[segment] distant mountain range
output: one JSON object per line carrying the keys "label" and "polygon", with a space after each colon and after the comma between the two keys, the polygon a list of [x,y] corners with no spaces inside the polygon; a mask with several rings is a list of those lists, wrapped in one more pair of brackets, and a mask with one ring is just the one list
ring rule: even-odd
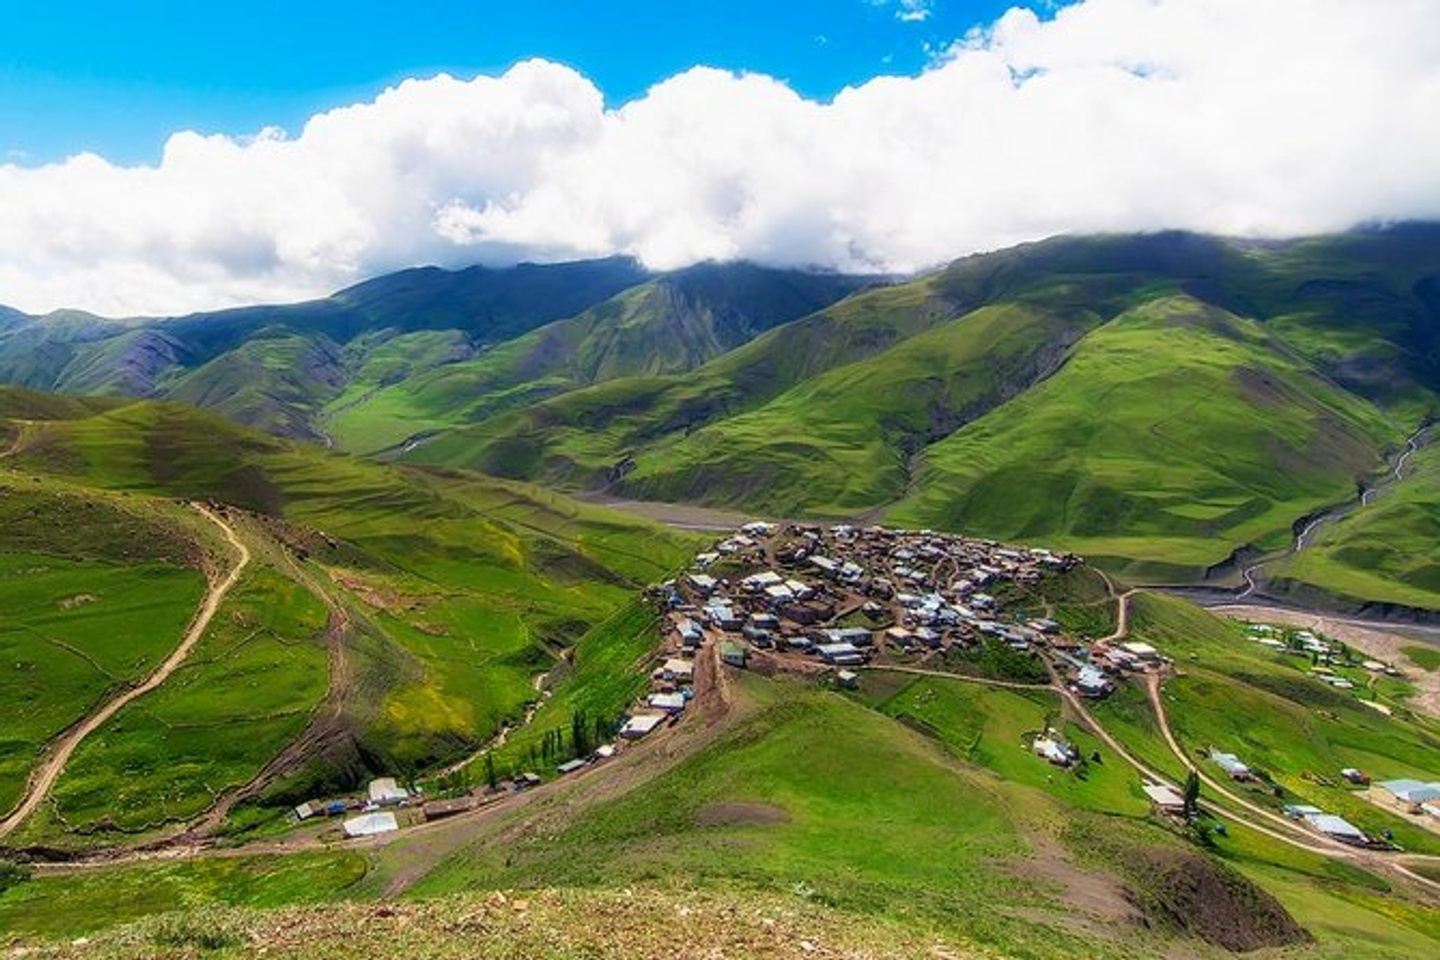
{"label": "distant mountain range", "polygon": [[[109,319],[68,309],[37,317],[0,307],[0,381],[51,391],[114,394],[171,399],[215,410],[240,422],[284,435],[321,440],[332,409],[343,409],[384,386],[512,344],[518,367],[504,375],[509,383],[564,371],[585,383],[597,376],[678,370],[706,360],[769,327],[827,305],[866,283],[864,278],[768,269],[747,264],[703,265],[667,274],[653,274],[626,257],[592,261],[450,271],[430,267],[407,270],[370,280],[320,300],[286,305],[249,307],[170,318]],[[577,359],[560,361],[561,351]]]}
{"label": "distant mountain range", "polygon": [[[159,397],[209,408],[249,425],[362,453],[475,470],[569,490],[727,506],[755,512],[880,518],[1069,546],[1137,577],[1194,580],[1241,548],[1280,549],[1298,520],[1356,495],[1416,428],[1440,411],[1440,225],[1412,224],[1283,242],[1253,242],[1181,233],[1058,238],[958,260],[941,270],[904,281],[712,263],[655,275],[624,259],[451,272],[426,267],[381,277],[312,303],[123,322],[63,311],[43,317],[0,312],[0,379],[43,390]],[[1416,588],[1440,605],[1440,583]]]}

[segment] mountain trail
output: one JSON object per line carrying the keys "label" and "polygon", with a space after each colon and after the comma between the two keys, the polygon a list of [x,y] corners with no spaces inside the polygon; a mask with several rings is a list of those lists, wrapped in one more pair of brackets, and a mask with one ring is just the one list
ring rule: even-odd
{"label": "mountain trail", "polygon": [[20,801],[0,822],[0,839],[8,836],[24,823],[46,798],[81,742],[107,722],[127,705],[160,686],[183,664],[207,628],[224,599],[250,561],[250,552],[231,527],[220,515],[203,504],[193,503],[193,508],[218,527],[236,552],[236,563],[222,578],[212,580],[205,596],[180,644],[143,682],[116,695],[59,736],[52,744],[45,758],[32,774]]}

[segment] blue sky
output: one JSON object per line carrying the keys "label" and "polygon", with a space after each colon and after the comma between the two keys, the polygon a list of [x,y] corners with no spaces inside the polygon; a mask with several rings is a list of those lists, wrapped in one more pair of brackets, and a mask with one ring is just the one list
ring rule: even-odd
{"label": "blue sky", "polygon": [[764,72],[786,80],[806,96],[827,98],[843,87],[883,73],[915,74],[926,65],[931,53],[1012,6],[1050,7],[1018,0],[799,0],[713,0],[697,3],[633,0],[626,2],[435,0],[326,2],[210,2],[10,0],[5,5],[0,55],[0,160],[31,166],[89,149],[121,163],[154,162],[168,134],[178,129],[244,134],[275,123],[293,132],[314,112],[368,98],[397,79],[446,71],[462,76],[500,72],[517,60],[537,56],[571,65],[594,80],[612,105],[631,99],[657,81],[697,64]]}
{"label": "blue sky", "polygon": [[[888,273],[922,270],[955,257],[1063,233],[1174,228],[1253,237],[1298,236],[1386,220],[1440,217],[1440,128],[1415,119],[1437,115],[1440,57],[1436,4],[1417,0],[1038,0],[1018,11],[1006,0],[716,0],[681,2],[352,2],[324,6],[292,0],[74,3],[2,0],[0,21],[0,303],[37,313],[67,305],[115,315],[168,313],[312,297],[403,266],[564,260],[625,254],[661,271],[709,259]],[[991,29],[957,46],[977,23]]]}

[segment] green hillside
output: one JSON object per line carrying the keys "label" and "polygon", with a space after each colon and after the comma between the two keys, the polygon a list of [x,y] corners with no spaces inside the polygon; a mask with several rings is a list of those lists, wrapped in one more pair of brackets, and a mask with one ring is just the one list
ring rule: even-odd
{"label": "green hillside", "polygon": [[325,427],[344,448],[367,453],[395,446],[409,438],[473,422],[557,393],[621,377],[685,372],[746,342],[763,331],[829,305],[860,285],[859,277],[769,269],[743,263],[727,265],[703,264],[645,282],[570,318],[552,323],[498,346],[471,360],[447,364],[368,392],[349,391],[333,403]]}
{"label": "green hillside", "polygon": [[440,419],[405,421],[416,409],[397,410],[392,439],[419,425],[442,432],[406,449],[404,458],[633,498],[690,501],[786,515],[887,515],[910,522],[1073,545],[1116,567],[1159,577],[1194,578],[1241,546],[1277,547],[1306,513],[1350,499],[1419,420],[1439,409],[1440,229],[1417,225],[1285,243],[1260,244],[1181,234],[1063,238],[967,258],[922,279],[862,293],[771,331],[683,375],[622,378],[546,397],[568,382],[540,379],[514,385],[486,420],[445,430]]}
{"label": "green hillside", "polygon": [[1184,576],[1220,560],[1236,545],[1283,546],[1293,520],[1352,495],[1359,481],[1378,468],[1382,447],[1399,444],[1400,432],[1372,406],[1337,388],[1285,354],[1262,326],[1184,296],[1154,300],[1118,317],[1085,338],[1058,374],[988,416],[978,419],[926,449],[914,492],[890,511],[892,516],[910,523],[968,529],[999,537],[1060,543],[1113,565],[1135,559],[1153,570]]}
{"label": "green hillside", "polygon": [[[242,308],[184,317],[116,321],[69,312],[40,317],[17,315],[0,330],[0,380],[48,390],[168,398],[204,407],[271,433],[316,440],[335,434],[351,448],[364,450],[405,439],[396,429],[396,417],[416,405],[429,416],[420,429],[465,422],[477,406],[504,404],[498,395],[519,384],[554,376],[573,386],[632,372],[683,370],[738,345],[764,330],[825,306],[861,285],[861,278],[734,264],[704,264],[657,277],[626,258],[494,269],[475,267],[457,271],[423,268],[386,275],[310,303]],[[383,389],[456,363],[436,387],[422,380],[385,397]],[[460,362],[497,347],[475,368]]]}
{"label": "green hillside", "polygon": [[234,562],[212,528],[175,498],[233,504],[232,522],[256,558],[184,665],[163,687],[122,711],[81,745],[55,786],[52,803],[24,827],[27,842],[85,844],[119,833],[140,836],[199,815],[227,791],[250,785],[285,746],[304,735],[312,746],[265,775],[264,797],[277,804],[374,772],[408,775],[463,755],[488,738],[534,696],[532,677],[690,551],[688,542],[663,530],[519,485],[472,476],[379,465],[245,430],[213,415],[172,404],[70,401],[10,390],[0,394],[0,422],[9,419],[9,447],[0,467],[6,525],[0,541],[0,570],[27,572],[23,580],[0,579],[11,605],[0,640],[21,662],[39,665],[12,683],[23,721],[0,738],[0,764],[23,775],[42,743],[118,682],[137,679],[174,647],[199,595],[195,566],[213,568]]}
{"label": "green hillside", "polygon": [[1280,579],[1279,587],[1303,593],[1311,587],[1353,604],[1368,601],[1440,610],[1440,500],[1440,448],[1431,443],[1409,459],[1403,481],[1380,491],[1373,502],[1320,528],[1306,550],[1273,569],[1272,574]]}
{"label": "green hillside", "polygon": [[[939,679],[867,673],[860,693],[844,696],[794,679],[733,676],[731,711],[714,723],[692,722],[659,754],[618,761],[601,773],[555,785],[548,796],[494,816],[441,824],[357,855],[331,851],[259,860],[233,857],[41,876],[0,893],[0,923],[28,935],[58,938],[89,934],[102,949],[127,948],[135,955],[179,956],[207,940],[237,952],[261,943],[283,956],[392,938],[449,957],[456,936],[503,930],[533,956],[625,956],[654,941],[657,958],[696,938],[708,949],[746,930],[733,955],[823,956],[865,930],[863,956],[1042,957],[1065,953],[1100,958],[1175,955],[1214,958],[1257,950],[1297,958],[1396,958],[1427,954],[1440,934],[1424,902],[1367,870],[1276,842],[1236,821],[1204,845],[1150,813],[1135,779],[1108,748],[1081,735],[1079,742],[1104,756],[1078,771],[1056,771],[1022,748],[1026,735],[1054,718],[1058,699]],[[103,895],[117,918],[143,917],[184,906],[188,912],[105,934],[83,904]],[[216,912],[200,904],[305,904],[324,898],[351,901],[355,906],[312,906],[301,912]],[[604,918],[557,915],[555,903],[591,904]],[[787,939],[795,925],[814,925],[805,949]],[[1162,630],[1164,614],[1145,619],[1146,630]],[[315,882],[295,883],[301,864]],[[786,931],[783,943],[763,931]]]}
{"label": "green hillside", "polygon": [[[173,320],[115,322],[78,314],[9,322],[0,333],[0,377],[169,396],[275,432],[420,464],[462,468],[563,490],[726,506],[778,515],[876,516],[1075,546],[1117,569],[1155,578],[1195,579],[1242,548],[1275,549],[1308,513],[1349,500],[1418,424],[1440,412],[1440,226],[1407,224],[1290,241],[1258,242],[1176,233],[1057,238],[963,258],[918,279],[861,288],[858,278],[713,263],[645,277],[625,260],[473,271],[405,270],[310,304],[245,309]],[[1403,575],[1401,559],[1376,576]]]}

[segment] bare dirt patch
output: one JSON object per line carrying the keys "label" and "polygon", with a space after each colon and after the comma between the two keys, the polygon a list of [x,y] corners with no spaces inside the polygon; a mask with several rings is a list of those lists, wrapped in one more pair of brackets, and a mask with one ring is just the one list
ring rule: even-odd
{"label": "bare dirt patch", "polygon": [[64,610],[70,610],[82,606],[94,603],[99,601],[99,597],[95,595],[86,593],[82,593],[71,597],[64,598],[58,601],[58,606]]}
{"label": "bare dirt patch", "polygon": [[790,818],[788,812],[780,807],[769,804],[753,802],[723,802],[705,805],[696,813],[696,824],[703,827],[745,825],[766,826],[788,822]]}
{"label": "bare dirt patch", "polygon": [[1057,890],[1060,899],[1069,906],[1107,924],[1144,924],[1145,916],[1116,878],[1079,867],[1060,843],[1047,835],[1039,835],[1031,838],[1035,856],[1014,864],[1010,870],[1021,879],[1034,881]]}
{"label": "bare dirt patch", "polygon": [[742,513],[692,505],[650,501],[629,500],[598,493],[581,494],[580,498],[594,503],[623,511],[679,529],[700,532],[730,532],[754,517]]}
{"label": "bare dirt patch", "polygon": [[1296,922],[1276,898],[1233,870],[1205,856],[1185,850],[1156,848],[1136,851],[1127,867],[1137,885],[1133,895],[1150,921],[1231,951],[1239,952],[1311,942],[1312,936]]}

